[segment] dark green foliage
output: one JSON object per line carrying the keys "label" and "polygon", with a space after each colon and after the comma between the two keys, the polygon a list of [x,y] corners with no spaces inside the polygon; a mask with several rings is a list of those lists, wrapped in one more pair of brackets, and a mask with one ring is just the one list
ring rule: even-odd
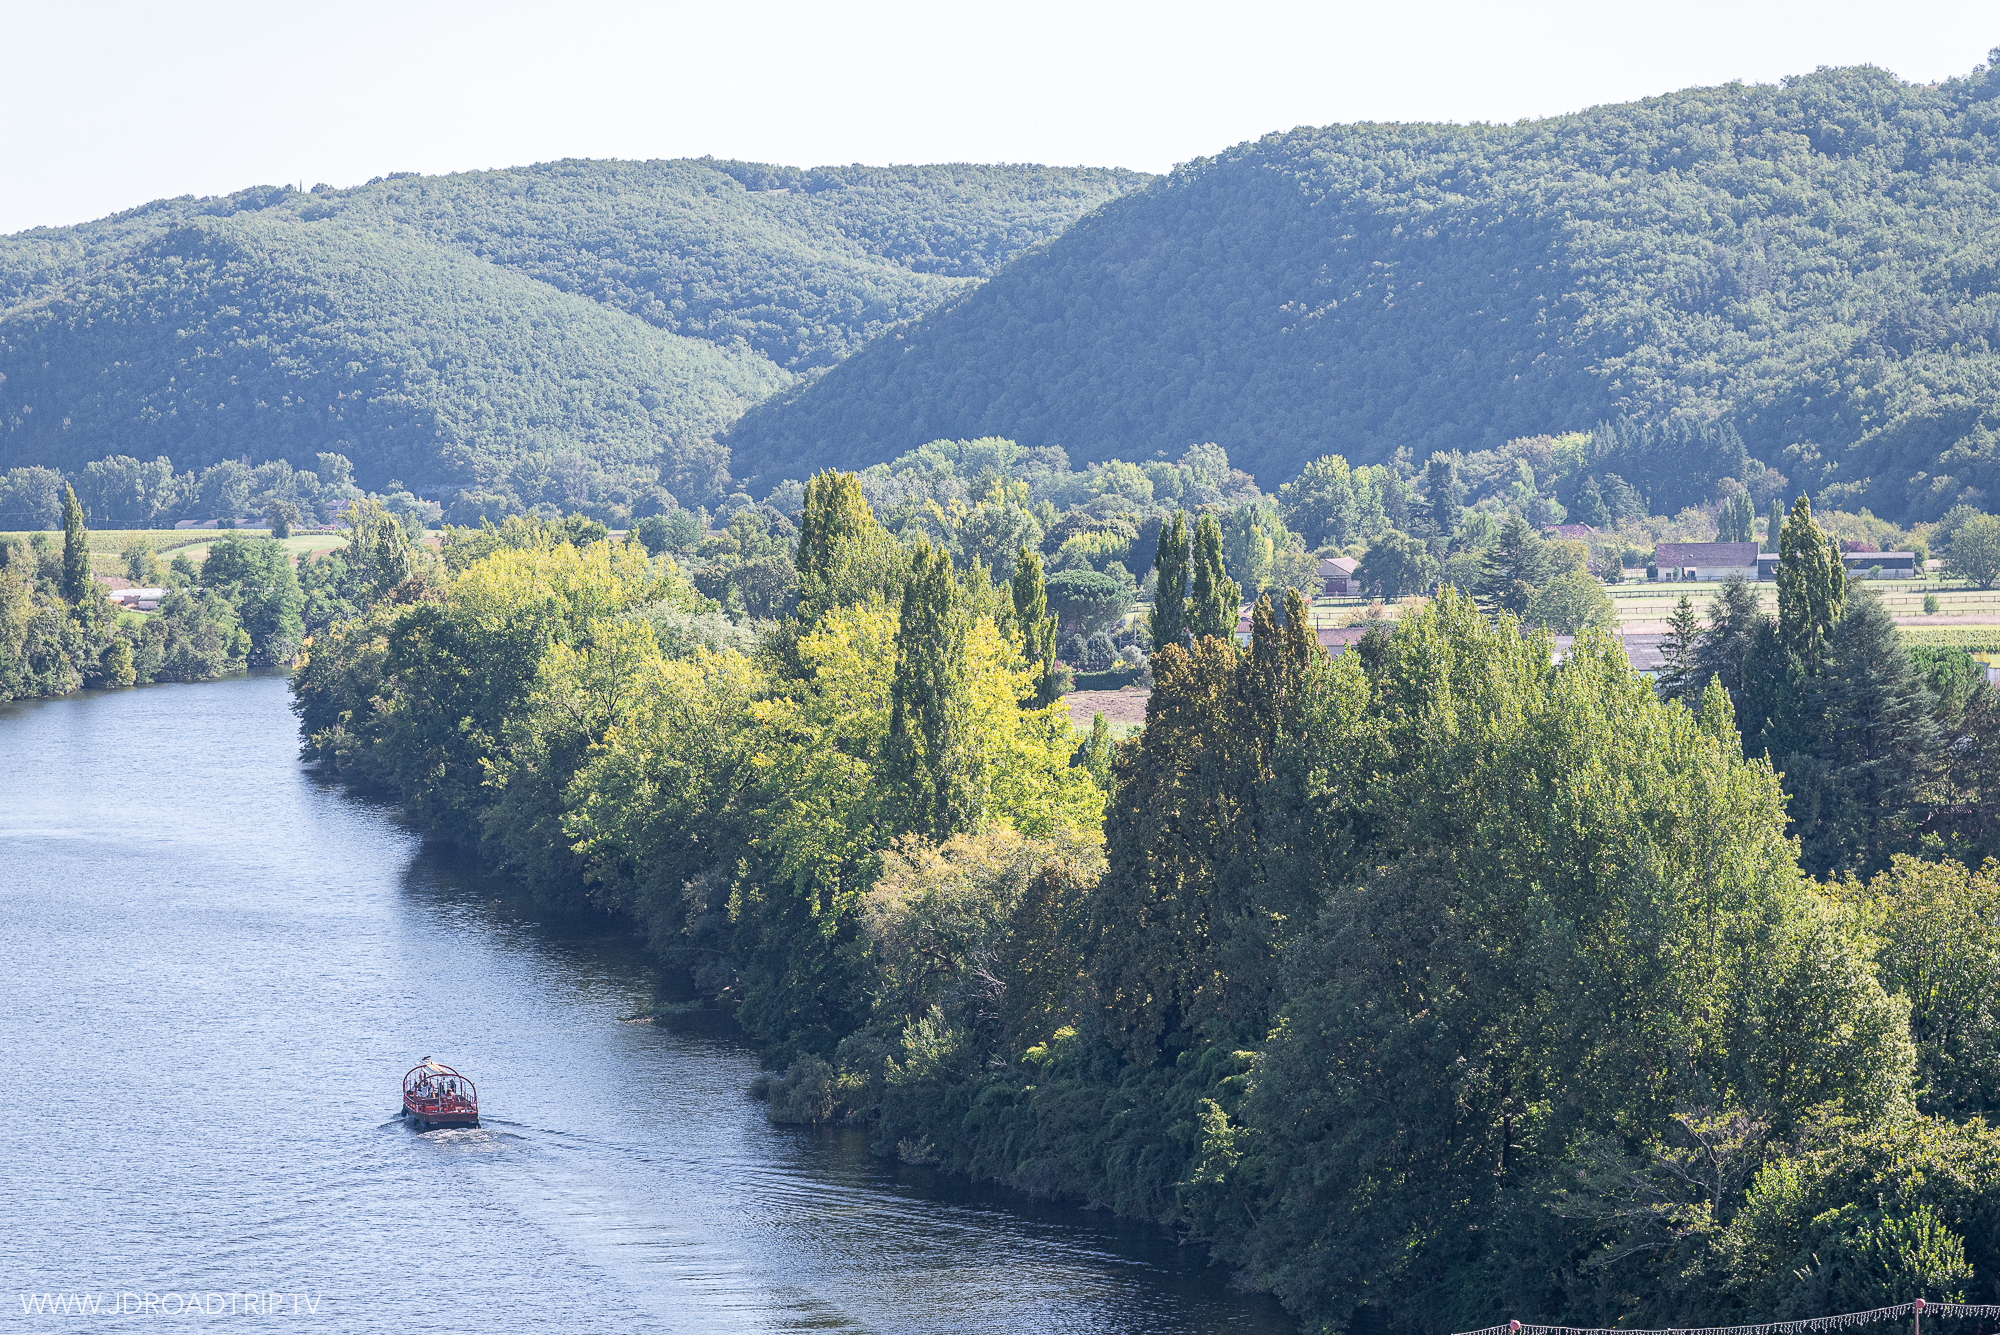
{"label": "dark green foliage", "polygon": [[228,596],[218,590],[178,590],[168,595],[157,615],[162,632],[155,680],[171,682],[195,682],[209,680],[244,668],[252,650],[252,641]]}
{"label": "dark green foliage", "polygon": [[1806,682],[1801,711],[1818,725],[1810,752],[1796,760],[1791,815],[1803,843],[1801,864],[1818,875],[1849,870],[1864,875],[1886,866],[1892,853],[1916,848],[1945,759],[1933,717],[1934,701],[1897,638],[1892,618],[1864,585],[1856,590],[1827,642],[1825,667]]}
{"label": "dark green foliage", "polygon": [[1498,539],[1486,554],[1484,572],[1477,592],[1483,601],[1497,609],[1523,617],[1537,589],[1548,583],[1559,569],[1547,542],[1518,514],[1509,514],[1502,524]]}
{"label": "dark green foliage", "polygon": [[1742,697],[1744,664],[1755,641],[1758,626],[1766,619],[1751,588],[1740,576],[1732,576],[1709,605],[1707,630],[1699,638],[1694,657],[1694,665],[1681,698],[1694,709],[1710,681],[1718,681],[1734,700]]}
{"label": "dark green foliage", "polygon": [[666,515],[650,515],[635,521],[630,529],[631,537],[642,544],[650,556],[670,553],[683,556],[692,551],[702,536],[701,523],[691,512],[676,510]]}
{"label": "dark green foliage", "polygon": [[1079,748],[1075,763],[1089,770],[1095,782],[1107,792],[1112,791],[1115,782],[1112,770],[1113,746],[1108,723],[1103,713],[1098,712],[1093,715],[1092,727],[1089,735]]}
{"label": "dark green foliage", "polygon": [[1829,632],[1841,614],[1847,578],[1836,539],[1821,530],[1812,517],[1810,501],[1803,495],[1798,498],[1782,528],[1776,577],[1779,600],[1779,634],[1786,649],[1812,671],[1819,661]]}
{"label": "dark green foliage", "polygon": [[1668,628],[1661,644],[1662,664],[1655,676],[1655,686],[1663,698],[1680,700],[1694,707],[1706,685],[1700,673],[1701,623],[1689,596],[1682,593],[1668,619]]}
{"label": "dark green foliage", "polygon": [[1056,616],[1060,629],[1066,633],[1087,636],[1130,611],[1134,591],[1130,585],[1111,576],[1086,569],[1058,571],[1046,579],[1046,596],[1049,610]]}
{"label": "dark green foliage", "polygon": [[1653,426],[1625,416],[1600,425],[1592,432],[1589,466],[1620,492],[1617,502],[1607,502],[1617,518],[1647,513],[1672,515],[1685,507],[1708,502],[1724,477],[1744,483],[1753,469],[1743,440],[1732,422],[1669,421]]}
{"label": "dark green foliage", "polygon": [[1186,643],[1188,602],[1187,595],[1190,545],[1184,512],[1177,511],[1170,522],[1162,526],[1156,548],[1154,566],[1157,573],[1153,606],[1147,622],[1154,647]]}
{"label": "dark green foliage", "polygon": [[966,656],[970,619],[948,554],[921,541],[913,552],[896,635],[896,660],[888,738],[884,753],[885,780],[895,794],[901,827],[937,841],[977,827],[983,816],[986,776],[970,733]]}
{"label": "dark green foliage", "polygon": [[1569,518],[1571,522],[1584,524],[1599,528],[1610,527],[1613,523],[1613,517],[1605,502],[1602,491],[1595,476],[1588,475],[1569,506]]}
{"label": "dark green foliage", "polygon": [[[1614,420],[1737,422],[1748,450],[1815,495],[1836,487],[1839,508],[1907,519],[1935,519],[1969,487],[2000,495],[1993,239],[1960,220],[2000,213],[2000,75],[1983,68],[1930,88],[1873,68],[1825,69],[1773,85],[1703,87],[1516,125],[1341,125],[1271,134],[1185,165],[1145,190],[1109,203],[969,296],[845,361],[795,399],[755,409],[729,435],[739,472],[798,476],[803,462],[857,466],[939,436],[1010,435],[1027,446],[1082,443],[1134,457],[1214,439],[1269,487],[1327,452],[1359,464],[1494,447],[1509,439]],[[1731,464],[1717,456],[1689,475],[1608,465],[1664,512],[1709,496]]]}
{"label": "dark green foliage", "polygon": [[1402,480],[1393,469],[1376,468],[1352,470],[1341,456],[1330,455],[1308,462],[1298,477],[1277,490],[1285,526],[1301,535],[1308,549],[1326,545],[1345,546],[1374,539],[1392,524],[1388,511],[1393,506],[1408,515]]}
{"label": "dark green foliage", "polygon": [[[1899,640],[1892,618],[1865,585],[1835,585],[1839,598],[1829,609],[1823,578],[1830,549],[1807,513],[1798,528],[1787,522],[1784,540],[1803,566],[1781,590],[1781,618],[1767,617],[1742,579],[1730,580],[1710,606],[1707,628],[1700,629],[1686,597],[1672,616],[1657,689],[1696,709],[1711,688],[1726,691],[1746,756],[1768,758],[1784,784],[1791,832],[1801,840],[1800,864],[1815,874],[1869,874],[1886,866],[1893,854],[1921,849],[1924,839],[1954,829],[1964,854],[1985,846],[1983,811],[2000,792],[1990,773],[1986,688],[1946,661],[1921,672]],[[1796,613],[1789,642],[1782,615],[1788,597]],[[1804,644],[1810,658],[1789,646]]]}
{"label": "dark green foliage", "polygon": [[247,662],[251,668],[288,668],[302,647],[304,598],[290,552],[274,538],[243,538],[231,536],[214,543],[200,570],[202,587],[222,592],[235,607],[251,642]]}
{"label": "dark green foliage", "polygon": [[320,450],[348,454],[366,486],[397,476],[428,492],[469,492],[457,523],[499,518],[544,503],[616,517],[663,505],[662,490],[691,504],[722,495],[727,456],[710,439],[748,404],[838,360],[886,328],[929,310],[1144,176],[1114,171],[973,165],[819,170],[788,194],[750,192],[730,173],[784,170],[705,162],[562,162],[498,172],[398,178],[331,193],[258,188],[223,198],[168,200],[94,223],[0,238],[0,469],[31,462],[72,469],[113,450],[201,467],[246,454],[308,466]]}
{"label": "dark green foliage", "polygon": [[1196,639],[1207,637],[1233,638],[1239,621],[1241,592],[1238,585],[1225,574],[1220,524],[1213,513],[1203,513],[1197,523],[1191,549],[1187,621],[1188,633]]}
{"label": "dark green foliage", "polygon": [[722,534],[699,543],[696,554],[702,558],[692,580],[699,590],[735,616],[771,622],[787,614],[799,582],[790,550],[796,531],[790,521],[769,506],[745,508],[734,513]]}
{"label": "dark green foliage", "polygon": [[1739,493],[1725,500],[1718,514],[1718,542],[1754,542],[1755,507],[1747,493]]}
{"label": "dark green foliage", "polygon": [[1380,538],[1369,548],[1356,569],[1356,575],[1362,584],[1364,592],[1391,600],[1426,593],[1438,579],[1439,569],[1426,544],[1419,539],[1392,531]]}
{"label": "dark green foliage", "polygon": [[60,590],[64,599],[73,604],[81,601],[90,580],[88,540],[81,507],[72,488],[65,487],[63,505],[64,548]]}
{"label": "dark green foliage", "polygon": [[1457,475],[1455,460],[1448,455],[1433,455],[1426,466],[1424,477],[1424,487],[1426,499],[1426,515],[1436,535],[1449,539],[1456,531],[1460,521],[1464,491]]}
{"label": "dark green foliage", "polygon": [[65,481],[60,470],[39,466],[28,466],[9,470],[0,476],[0,522],[9,528],[51,530],[61,527]]}

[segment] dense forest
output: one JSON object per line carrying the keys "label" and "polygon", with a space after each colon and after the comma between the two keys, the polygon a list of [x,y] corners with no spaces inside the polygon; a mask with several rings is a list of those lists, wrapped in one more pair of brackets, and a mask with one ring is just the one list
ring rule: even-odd
{"label": "dense forest", "polygon": [[1623,417],[1652,424],[1732,420],[1750,454],[1828,507],[1922,521],[1994,491],[2000,243],[2000,73],[1983,67],[1935,87],[1907,84],[1876,68],[1826,69],[1772,86],[1723,85],[1514,125],[1346,125],[1277,134],[1186,165],[1153,186],[1110,203],[956,302],[885,336],[814,383],[754,409],[729,432],[737,473],[775,480],[825,466],[862,467],[939,436],[1009,435],[1029,447],[1061,446],[1079,460],[1176,454],[1192,441],[1216,441],[1271,490],[1320,453],[1420,467],[1433,452],[1493,450],[1509,438],[1580,431]]}
{"label": "dense forest", "polygon": [[[356,541],[353,612],[315,635],[293,680],[306,754],[347,781],[397,797],[424,830],[478,851],[550,904],[594,907],[630,922],[694,992],[733,1012],[774,1068],[758,1085],[774,1119],[866,1127],[879,1152],[1171,1224],[1319,1331],[1471,1329],[1503,1316],[1645,1326],[1785,1319],[1905,1300],[2000,1298],[2000,1020],[1986,986],[2000,960],[2000,887],[1986,855],[2000,850],[2000,698],[1962,654],[1905,651],[1803,498],[1781,517],[1778,617],[1718,598],[1706,622],[1691,614],[1659,691],[1587,629],[1566,655],[1514,610],[1566,576],[1558,547],[1511,514],[1483,552],[1473,597],[1448,588],[1338,657],[1319,649],[1296,590],[1269,584],[1241,644],[1234,633],[1260,512],[1303,527],[1379,524],[1372,548],[1485,525],[1442,478],[1435,497],[1399,489],[1395,473],[1323,458],[1276,501],[1200,452],[1153,475],[1133,465],[1058,472],[1048,455],[992,440],[936,443],[870,475],[816,474],[789,506],[739,509],[721,536],[651,518],[621,544],[576,521],[449,529],[440,551],[405,544],[391,523]],[[1120,552],[1145,570],[1148,722],[1134,739],[1074,731],[1061,710],[1061,624],[1060,583],[1109,542],[1061,523],[1137,483],[1189,495]],[[1058,487],[1077,501],[994,574],[972,513],[1045,505]],[[1816,785],[1812,802],[1766,758],[1779,752]],[[1885,782],[1886,755],[1922,771],[1916,783]],[[1386,504],[1408,534],[1369,517]]]}
{"label": "dense forest", "polygon": [[820,371],[888,327],[936,307],[1099,203],[1148,179],[1122,171],[969,165],[814,170],[707,161],[566,163],[437,178],[403,174],[349,190],[256,188],[223,198],[164,200],[99,222],[0,238],[0,466],[75,469],[102,455],[167,456],[195,468],[246,456],[310,468],[323,451],[348,456],[362,485],[380,489],[392,478],[441,503],[468,491],[473,510],[498,516],[546,502],[567,509],[647,506],[664,493],[692,507],[728,492],[727,454],[714,439],[750,403]]}

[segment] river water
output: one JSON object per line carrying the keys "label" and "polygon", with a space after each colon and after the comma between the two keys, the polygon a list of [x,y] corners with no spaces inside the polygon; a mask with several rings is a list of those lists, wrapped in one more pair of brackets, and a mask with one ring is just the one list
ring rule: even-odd
{"label": "river water", "polygon": [[[0,707],[0,1301],[0,1329],[261,1327],[353,1331],[1278,1331],[1292,1328],[1268,1298],[1232,1294],[1222,1271],[1157,1229],[977,1187],[869,1156],[860,1133],[770,1126],[746,1093],[757,1059],[722,1016],[698,1014],[666,1024],[625,1022],[661,995],[648,959],[602,921],[539,917],[463,862],[428,849],[387,809],[320,780],[300,767],[284,682],[256,678]],[[429,1054],[479,1082],[485,1126],[420,1134],[394,1117],[402,1071]]]}

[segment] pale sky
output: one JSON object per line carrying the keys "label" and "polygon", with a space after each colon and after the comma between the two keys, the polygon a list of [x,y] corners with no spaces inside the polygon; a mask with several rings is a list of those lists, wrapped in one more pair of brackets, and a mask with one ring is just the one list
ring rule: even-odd
{"label": "pale sky", "polygon": [[1874,64],[1924,83],[1966,72],[2000,42],[2000,8],[1958,0],[1606,3],[1398,0],[1394,3],[958,3],[641,3],[577,0],[561,5],[366,0],[347,4],[0,0],[6,70],[0,88],[0,232],[83,221],[167,195],[224,193],[257,183],[354,184],[397,170],[431,173],[511,166],[563,157],[733,157],[806,166],[843,162],[1026,161],[1162,170],[1276,129],[1361,120],[1516,120],[1734,79],[1769,82],[1823,65]]}

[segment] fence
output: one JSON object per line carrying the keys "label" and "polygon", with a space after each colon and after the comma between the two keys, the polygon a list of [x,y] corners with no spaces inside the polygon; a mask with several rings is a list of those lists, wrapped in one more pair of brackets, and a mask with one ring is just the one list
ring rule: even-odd
{"label": "fence", "polygon": [[1867,1311],[1787,1321],[1723,1327],[1674,1327],[1651,1330],[1639,1330],[1538,1325],[1515,1321],[1457,1335],[1807,1335],[1812,1332],[1831,1331],[1909,1317],[1913,1319],[1913,1335],[1920,1335],[1916,1328],[1922,1317],[2000,1319],[2000,1305],[1977,1305],[1929,1302],[1919,1299],[1909,1303]]}

